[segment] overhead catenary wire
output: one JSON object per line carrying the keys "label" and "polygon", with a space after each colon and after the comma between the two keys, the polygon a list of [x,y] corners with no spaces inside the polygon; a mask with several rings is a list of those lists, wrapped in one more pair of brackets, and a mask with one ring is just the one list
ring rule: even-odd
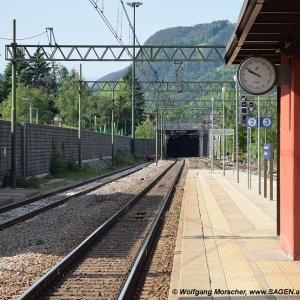
{"label": "overhead catenary wire", "polygon": [[121,10],[121,14],[120,19],[121,19],[120,32],[120,38],[122,41],[123,33],[123,10]]}
{"label": "overhead catenary wire", "polygon": [[[130,29],[129,30],[131,29],[132,32],[134,32],[134,29],[130,19],[128,13],[124,4],[123,0],[120,0],[120,2],[122,5],[123,10],[126,16],[129,26]],[[147,63],[154,73],[155,74],[157,74],[157,72],[154,67],[153,67],[149,61],[146,61]],[[137,39],[137,35],[135,33],[135,37],[134,37],[138,45],[141,46],[138,37]],[[149,55],[146,53],[147,58],[149,58]],[[140,63],[143,64],[143,63],[144,62]]]}
{"label": "overhead catenary wire", "polygon": [[[124,4],[123,0],[120,0],[120,4],[121,3],[129,25],[129,30],[131,29],[132,32],[134,32],[134,29],[129,17],[128,13]],[[146,61],[148,65],[152,71],[155,78],[155,81],[163,81],[159,79],[158,73],[157,71],[147,59]],[[143,66],[143,62],[141,62],[141,68],[138,63],[136,66],[142,70],[142,75],[144,75],[147,79],[147,77],[151,79],[151,76],[148,76],[144,70]],[[160,95],[165,95],[163,96],[167,97],[165,93],[158,90],[157,93],[158,100]],[[139,38],[138,40],[136,33],[134,38],[136,41],[139,46],[140,46]],[[147,53],[145,53],[146,58],[149,58],[149,54]],[[130,36],[129,34],[129,38],[130,40]]]}
{"label": "overhead catenary wire", "polygon": [[[125,47],[125,50],[129,57],[133,58],[133,56],[124,44],[121,37],[118,34],[118,33],[113,27],[111,23],[107,18],[104,13],[104,9],[103,4],[104,6],[104,1],[102,1],[102,10],[100,9],[98,5],[98,1],[94,0],[89,0],[96,10],[106,25],[118,42],[121,45]],[[130,38],[130,31],[134,32],[133,31],[133,27],[123,1],[121,0],[120,0],[129,25],[129,40]],[[146,60],[147,63],[153,72],[155,77],[159,82],[158,74],[154,67],[150,64],[150,62]],[[143,74],[146,78],[151,80],[151,77],[149,76],[142,70],[142,76]],[[136,39],[138,45],[140,46],[140,43],[135,34],[135,37],[132,37]],[[158,98],[160,93],[161,95],[162,93],[163,92],[159,91],[158,90]],[[144,69],[142,68],[137,64],[138,69]],[[146,52],[146,55],[149,59],[149,56]]]}
{"label": "overhead catenary wire", "polygon": [[[120,11],[120,2],[117,0],[118,3],[117,14],[116,28],[116,32],[118,33],[119,27],[119,23],[120,19],[119,21]],[[121,35],[120,38],[122,41]]]}
{"label": "overhead catenary wire", "polygon": [[[48,33],[46,32],[48,31],[45,31],[41,33],[31,37],[23,38],[19,38],[15,40],[26,40],[33,39],[37,37],[41,36]],[[0,37],[1,40],[12,40],[14,39],[10,38]]]}
{"label": "overhead catenary wire", "polygon": [[130,57],[132,58],[132,54],[130,52],[125,46],[122,40],[118,35],[118,34],[115,30],[112,25],[109,21],[104,14],[104,11],[100,9],[95,0],[89,0],[89,1],[94,7],[106,25],[111,32],[117,40],[119,43],[121,45],[125,47],[125,50]]}

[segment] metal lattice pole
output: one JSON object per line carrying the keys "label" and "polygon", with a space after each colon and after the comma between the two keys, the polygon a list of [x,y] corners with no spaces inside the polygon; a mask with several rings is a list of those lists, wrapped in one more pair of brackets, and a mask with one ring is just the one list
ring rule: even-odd
{"label": "metal lattice pole", "polygon": [[11,122],[11,150],[12,148],[11,155],[11,184],[12,188],[16,188],[16,108],[16,69],[17,65],[16,40],[16,21],[14,18],[13,23],[13,50],[12,71],[12,95]]}
{"label": "metal lattice pole", "polygon": [[78,163],[79,167],[81,167],[82,161],[82,142],[81,144],[82,136],[82,93],[83,95],[82,86],[82,64],[80,64],[80,69],[79,74],[80,78],[79,79],[79,97],[78,116],[79,114],[78,121]]}
{"label": "metal lattice pole", "polygon": [[222,104],[223,108],[223,135],[222,144],[223,150],[222,148],[223,158],[223,176],[225,176],[225,95],[226,89],[224,86],[222,89],[222,100],[223,106]]}

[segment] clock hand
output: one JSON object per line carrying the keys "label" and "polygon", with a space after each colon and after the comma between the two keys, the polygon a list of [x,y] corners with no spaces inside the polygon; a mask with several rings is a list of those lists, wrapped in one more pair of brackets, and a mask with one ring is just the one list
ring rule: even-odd
{"label": "clock hand", "polygon": [[256,76],[260,77],[262,76],[258,74],[250,69],[246,67],[246,69],[247,69],[249,73],[256,75]]}

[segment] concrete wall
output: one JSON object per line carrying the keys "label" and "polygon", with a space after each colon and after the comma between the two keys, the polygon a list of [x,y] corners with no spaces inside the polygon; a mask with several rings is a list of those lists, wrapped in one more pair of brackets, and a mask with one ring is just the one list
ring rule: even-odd
{"label": "concrete wall", "polygon": [[[78,131],[75,129],[63,128],[45,125],[40,125],[25,123],[17,123],[17,176],[23,175],[32,176],[49,172],[51,154],[54,144],[67,160],[78,161],[78,139],[77,141]],[[82,160],[100,159],[98,157],[104,157],[111,156],[111,135],[96,132],[84,131],[82,137]],[[8,169],[10,169],[11,150],[10,133],[10,122],[0,120],[0,180]],[[136,139],[136,155],[155,154],[155,140],[151,139]],[[130,151],[130,137],[115,136],[115,151],[120,150]]]}

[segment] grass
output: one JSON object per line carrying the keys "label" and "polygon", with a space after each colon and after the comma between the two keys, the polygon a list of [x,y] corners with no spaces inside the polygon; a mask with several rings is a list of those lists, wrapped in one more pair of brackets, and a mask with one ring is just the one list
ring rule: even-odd
{"label": "grass", "polygon": [[174,207],[174,212],[176,220],[179,220],[180,219],[181,205],[179,204],[175,204]]}
{"label": "grass", "polygon": [[[106,174],[120,169],[126,166],[134,164],[134,163],[143,161],[144,159],[140,157],[135,158],[131,157],[131,155],[127,153],[122,152],[117,154],[120,158],[114,167],[109,166],[105,168],[96,168],[98,169],[90,168],[81,168],[83,169],[74,168],[74,170],[64,170],[57,172],[54,174],[50,174],[43,178],[39,180],[39,185],[41,190],[48,190],[57,188],[61,186],[64,186],[69,183],[88,179]],[[53,179],[62,179],[58,181],[53,181]]]}
{"label": "grass", "polygon": [[43,192],[63,186],[73,182],[85,180],[95,177],[103,175],[133,164],[139,162],[141,162],[145,159],[142,157],[133,157],[130,153],[123,151],[117,151],[116,156],[116,163],[114,167],[111,167],[109,163],[107,163],[107,167],[103,168],[80,168],[73,162],[64,162],[64,168],[56,168],[55,174],[50,174],[42,178],[38,178],[34,177],[28,179],[24,178],[18,178],[18,187],[30,188],[34,188],[38,189]]}
{"label": "grass", "polygon": [[86,168],[76,171],[62,171],[55,174],[55,176],[53,175],[51,175],[52,179],[58,178],[60,179],[61,178],[71,180],[81,180],[86,179],[104,174],[105,172],[105,170],[110,171],[106,169],[97,169]]}
{"label": "grass", "polygon": [[[111,172],[112,169],[100,169],[84,168],[84,169],[73,171],[63,171],[59,172],[54,175],[50,174],[40,180],[40,188],[43,190],[48,190],[57,188],[61,186],[65,186],[67,184],[71,182],[85,180],[105,174]],[[54,179],[62,179],[58,181],[51,181]]]}
{"label": "grass", "polygon": [[49,182],[49,180],[41,179],[40,182],[40,189],[43,190],[49,190],[57,188],[61,186],[65,186],[68,182],[67,180],[64,180],[56,182]]}
{"label": "grass", "polygon": [[42,238],[38,237],[35,241],[35,245],[43,245],[45,242]]}

